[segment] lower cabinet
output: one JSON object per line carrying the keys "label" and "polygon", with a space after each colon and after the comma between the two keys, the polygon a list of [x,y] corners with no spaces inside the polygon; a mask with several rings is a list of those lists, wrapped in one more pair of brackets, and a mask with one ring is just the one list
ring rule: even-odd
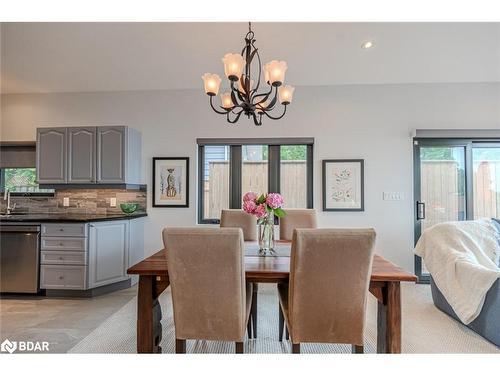
{"label": "lower cabinet", "polygon": [[119,221],[99,222],[90,224],[89,231],[89,246],[88,283],[89,289],[124,280],[128,278],[127,273],[129,237],[128,231],[129,225],[128,220]]}
{"label": "lower cabinet", "polygon": [[87,271],[85,266],[51,265],[41,265],[40,280],[41,288],[46,289],[59,289],[82,290],[87,289],[86,285],[86,275]]}
{"label": "lower cabinet", "polygon": [[[139,223],[130,224],[130,220],[118,220],[114,221],[103,221],[86,224],[51,223],[42,225],[41,249],[40,284],[41,289],[87,290],[129,279],[126,272],[130,262],[136,263],[138,258],[134,254],[138,248],[143,249],[143,244],[138,238],[142,240],[143,232]],[[61,237],[61,232],[72,233],[72,236]],[[129,253],[130,242],[135,250]]]}

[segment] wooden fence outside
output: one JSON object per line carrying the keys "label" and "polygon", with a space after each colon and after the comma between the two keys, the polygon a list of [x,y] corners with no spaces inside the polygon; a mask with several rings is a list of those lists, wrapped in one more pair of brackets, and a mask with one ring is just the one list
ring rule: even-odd
{"label": "wooden fence outside", "polygon": [[[221,209],[225,209],[229,207],[229,161],[214,161],[209,163],[209,181],[204,181],[204,217],[209,218],[219,218]],[[306,161],[281,161],[281,193],[285,200],[285,207],[302,208],[306,208],[306,187],[307,183],[306,178]],[[268,161],[253,161],[251,162],[243,162],[242,171],[242,194],[251,191],[258,193],[266,193],[268,186]]]}
{"label": "wooden fence outside", "polygon": [[[458,163],[454,161],[421,161],[421,200],[426,203],[426,218],[423,222],[423,229],[443,221],[455,221],[465,219],[465,202],[464,176],[459,174]],[[473,191],[474,195],[474,218],[484,218],[499,217],[500,209],[500,161],[488,161],[474,165]]]}
{"label": "wooden fence outside", "polygon": [[[423,229],[443,221],[454,221],[465,218],[465,207],[464,190],[459,179],[465,178],[459,175],[458,165],[456,161],[421,161],[421,198],[426,204],[426,218],[423,222]],[[487,161],[474,166],[474,218],[480,218],[500,217],[500,161]],[[215,161],[209,163],[209,171],[210,181],[204,182],[205,218],[219,218],[221,209],[229,208],[229,161]],[[306,207],[307,198],[306,179],[306,161],[281,161],[281,193],[285,200],[285,207],[298,208]],[[268,177],[268,171],[267,160],[256,162],[243,162],[243,173],[242,190],[243,194],[249,191],[267,193]]]}

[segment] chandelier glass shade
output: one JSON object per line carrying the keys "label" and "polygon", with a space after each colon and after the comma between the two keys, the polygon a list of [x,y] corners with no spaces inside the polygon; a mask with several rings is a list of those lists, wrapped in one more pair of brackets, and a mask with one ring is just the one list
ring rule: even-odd
{"label": "chandelier glass shade", "polygon": [[[215,112],[226,116],[228,122],[236,123],[242,115],[253,119],[255,125],[261,126],[263,116],[275,120],[281,119],[285,115],[287,106],[292,102],[294,87],[284,84],[287,65],[285,61],[272,60],[262,67],[258,50],[255,45],[254,33],[249,22],[249,30],[245,37],[245,46],[240,54],[228,53],[222,59],[225,75],[229,82],[230,90],[220,95],[221,102],[219,106],[214,105],[214,98],[218,95],[222,79],[216,74],[206,73],[202,76],[205,92],[210,97],[210,106]],[[276,108],[279,102],[283,107],[281,114],[275,115],[270,113]],[[264,87],[263,91],[259,92],[260,87]]]}

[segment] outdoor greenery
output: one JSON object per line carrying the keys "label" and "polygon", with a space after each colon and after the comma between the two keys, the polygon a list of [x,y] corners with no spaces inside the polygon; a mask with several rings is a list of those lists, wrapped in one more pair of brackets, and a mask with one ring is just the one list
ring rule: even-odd
{"label": "outdoor greenery", "polygon": [[36,182],[36,172],[35,168],[5,168],[5,187],[12,191],[19,191],[19,187],[35,188],[39,185]]}
{"label": "outdoor greenery", "polygon": [[[421,160],[431,161],[442,160],[456,160],[453,150],[455,149],[452,147],[421,147]],[[473,148],[473,159],[476,161],[496,161],[500,160],[500,148]]]}
{"label": "outdoor greenery", "polygon": [[[280,148],[280,156],[281,160],[306,160],[307,152],[307,145],[281,145]],[[262,160],[268,160],[268,147],[262,147]]]}
{"label": "outdoor greenery", "polygon": [[55,191],[52,189],[40,189],[38,184],[36,181],[36,168],[5,168],[2,172],[3,176],[1,189],[7,188],[14,193],[49,193],[51,194]]}
{"label": "outdoor greenery", "polygon": [[287,145],[285,146],[281,146],[280,154],[281,160],[306,160],[307,146],[305,145]]}

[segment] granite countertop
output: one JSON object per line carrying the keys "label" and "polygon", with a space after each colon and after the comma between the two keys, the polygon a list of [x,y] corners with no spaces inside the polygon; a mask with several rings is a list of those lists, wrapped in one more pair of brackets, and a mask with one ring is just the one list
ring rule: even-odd
{"label": "granite countertop", "polygon": [[13,222],[17,223],[28,222],[86,222],[105,221],[114,220],[133,219],[147,216],[147,212],[138,212],[131,214],[104,214],[106,215],[98,214],[75,214],[53,213],[28,213],[22,214],[0,215],[0,222],[4,222],[8,223]]}

